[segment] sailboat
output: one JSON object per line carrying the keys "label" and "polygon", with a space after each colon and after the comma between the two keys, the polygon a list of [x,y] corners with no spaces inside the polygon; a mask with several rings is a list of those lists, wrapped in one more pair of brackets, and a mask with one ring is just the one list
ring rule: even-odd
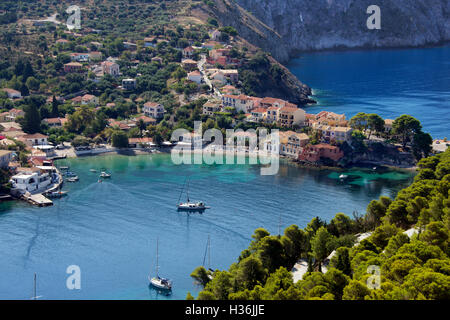
{"label": "sailboat", "polygon": [[150,282],[151,283],[149,284],[158,289],[163,290],[171,291],[172,287],[172,281],[169,279],[165,278],[161,278],[159,275],[158,255],[159,247],[159,242],[157,238],[157,242],[156,263],[156,276],[151,278],[149,274],[148,278]]}
{"label": "sailboat", "polygon": [[187,196],[187,201],[183,203],[184,202],[180,202],[180,199],[183,192],[183,189],[182,191],[179,198],[178,202],[177,207],[179,211],[204,211],[205,209],[209,209],[210,207],[205,205],[203,202],[191,202],[189,196],[189,179],[187,182],[187,192],[186,190]]}

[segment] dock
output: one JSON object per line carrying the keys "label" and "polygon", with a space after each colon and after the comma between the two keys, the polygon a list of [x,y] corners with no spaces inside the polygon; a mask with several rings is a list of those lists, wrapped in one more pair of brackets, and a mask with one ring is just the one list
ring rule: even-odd
{"label": "dock", "polygon": [[54,205],[52,201],[41,194],[34,194],[32,195],[28,193],[22,196],[22,198],[26,201],[34,205],[40,206],[41,207]]}

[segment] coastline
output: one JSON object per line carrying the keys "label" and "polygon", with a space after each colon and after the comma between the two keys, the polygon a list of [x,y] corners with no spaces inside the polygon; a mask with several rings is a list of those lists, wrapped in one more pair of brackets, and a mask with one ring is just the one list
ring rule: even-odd
{"label": "coastline", "polygon": [[[363,162],[345,167],[337,166],[331,166],[301,162],[295,159],[283,155],[279,155],[279,160],[286,164],[295,166],[299,168],[318,170],[329,170],[339,172],[356,169],[368,169],[372,166],[376,166],[382,168],[394,171],[417,172],[418,166],[412,166],[408,167],[402,166],[395,166],[387,164],[375,162]],[[170,154],[172,149],[170,148],[159,148],[150,150],[137,148],[122,148],[124,149],[106,151],[101,153],[91,153],[80,155],[73,153],[71,155],[67,155],[67,158],[77,158],[101,156],[121,155],[126,156],[148,155],[157,154]],[[261,154],[258,152],[246,152],[248,151],[234,150],[234,156],[249,157],[267,157],[267,154]],[[211,154],[218,156],[223,156],[230,155],[233,151],[222,151],[216,150]],[[192,150],[190,155],[198,154],[206,151],[203,148],[201,151],[197,150]]]}

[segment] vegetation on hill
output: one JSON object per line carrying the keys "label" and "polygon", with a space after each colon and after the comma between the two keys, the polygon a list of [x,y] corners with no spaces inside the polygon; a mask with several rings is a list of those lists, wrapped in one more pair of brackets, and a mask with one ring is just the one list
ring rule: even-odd
{"label": "vegetation on hill", "polygon": [[[450,151],[423,159],[419,163],[419,172],[412,184],[398,193],[394,200],[384,197],[370,202],[364,216],[355,214],[353,219],[340,212],[328,223],[316,217],[303,230],[294,225],[286,228],[283,235],[271,235],[263,228],[255,230],[250,246],[242,252],[238,259],[228,270],[211,272],[201,267],[195,269],[191,275],[203,288],[196,299],[202,300],[221,299],[257,300],[264,299],[362,300],[367,299],[450,299],[450,197]],[[299,257],[308,261],[308,272],[295,285],[290,271]],[[370,289],[374,275],[368,266],[379,266],[381,281],[379,288]],[[369,237],[355,244],[356,234],[371,232]],[[325,273],[322,262],[335,250]],[[410,237],[403,231],[416,227],[418,233]]]}

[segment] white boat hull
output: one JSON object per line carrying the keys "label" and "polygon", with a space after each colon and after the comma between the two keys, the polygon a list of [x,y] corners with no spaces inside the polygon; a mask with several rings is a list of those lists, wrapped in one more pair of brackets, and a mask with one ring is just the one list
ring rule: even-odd
{"label": "white boat hull", "polygon": [[172,285],[170,281],[166,279],[153,277],[155,278],[153,278],[149,277],[150,284],[154,287],[158,289],[165,290],[170,290],[172,289]]}

